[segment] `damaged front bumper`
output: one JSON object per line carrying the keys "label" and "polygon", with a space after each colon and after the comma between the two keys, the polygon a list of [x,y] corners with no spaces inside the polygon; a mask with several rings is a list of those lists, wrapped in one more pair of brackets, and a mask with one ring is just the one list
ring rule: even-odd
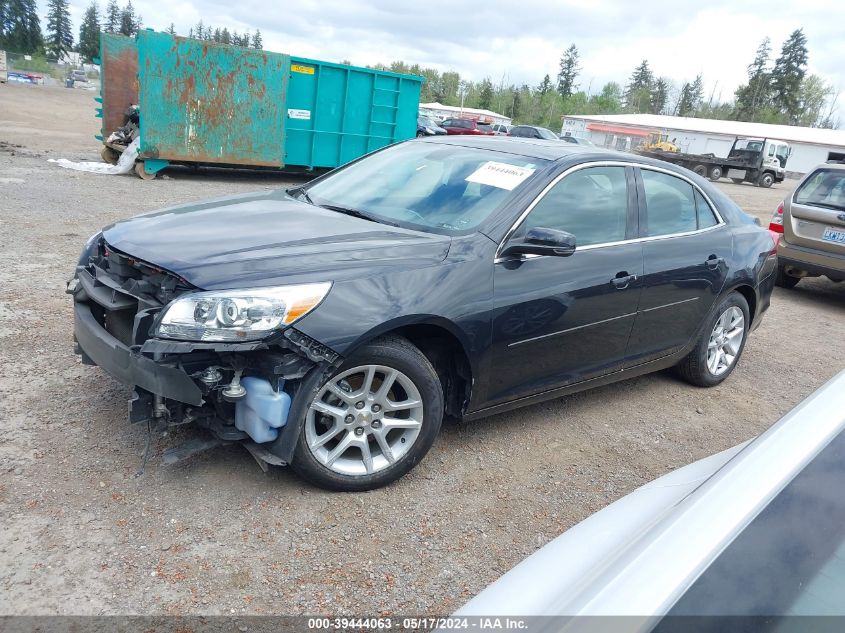
{"label": "damaged front bumper", "polygon": [[[96,320],[88,304],[76,302],[74,306],[74,335],[76,343],[76,353],[81,355],[83,363],[98,366],[120,382],[136,387],[170,400],[174,400],[190,405],[199,406],[203,404],[203,393],[199,386],[181,369],[175,366],[158,363],[133,351],[107,332]],[[136,417],[135,421],[144,421],[143,417]]]}
{"label": "damaged front bumper", "polygon": [[107,276],[101,268],[81,262],[66,291],[74,296],[74,330],[75,350],[85,364],[97,365],[117,380],[134,388],[129,404],[129,420],[134,423],[151,422],[158,428],[193,423],[206,429],[221,441],[251,440],[261,444],[268,455],[274,455],[277,463],[290,461],[312,392],[341,360],[336,353],[290,327],[264,340],[239,343],[218,343],[165,340],[151,336],[151,325],[164,303],[154,301],[150,293],[139,293],[138,278],[125,282]]}

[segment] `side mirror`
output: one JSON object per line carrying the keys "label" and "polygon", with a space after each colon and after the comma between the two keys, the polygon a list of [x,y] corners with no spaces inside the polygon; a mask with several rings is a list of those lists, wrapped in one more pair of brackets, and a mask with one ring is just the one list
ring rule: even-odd
{"label": "side mirror", "polygon": [[576,249],[576,237],[572,234],[561,230],[537,227],[530,229],[522,239],[508,244],[502,253],[502,256],[516,256],[530,254],[564,257],[572,255]]}

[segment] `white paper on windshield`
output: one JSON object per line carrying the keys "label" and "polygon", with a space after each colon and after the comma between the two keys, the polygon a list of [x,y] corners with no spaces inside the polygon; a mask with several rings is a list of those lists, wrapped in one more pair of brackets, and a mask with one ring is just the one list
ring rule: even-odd
{"label": "white paper on windshield", "polygon": [[466,181],[492,186],[503,189],[512,190],[530,176],[534,173],[535,169],[516,166],[504,163],[492,161],[488,161],[467,177]]}

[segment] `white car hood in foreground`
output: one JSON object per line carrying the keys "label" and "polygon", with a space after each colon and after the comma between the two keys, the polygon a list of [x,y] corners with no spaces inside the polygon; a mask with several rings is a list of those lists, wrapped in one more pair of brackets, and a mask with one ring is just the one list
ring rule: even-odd
{"label": "white car hood in foreground", "polygon": [[674,471],[642,487],[581,522],[513,568],[459,610],[455,616],[576,616],[639,616],[637,628],[648,628],[653,619],[665,614],[717,555],[828,442],[845,428],[845,370],[797,406],[758,438]]}

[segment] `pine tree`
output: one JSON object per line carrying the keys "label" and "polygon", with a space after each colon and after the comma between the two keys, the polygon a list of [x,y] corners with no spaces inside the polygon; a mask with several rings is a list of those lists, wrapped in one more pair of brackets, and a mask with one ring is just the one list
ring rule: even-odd
{"label": "pine tree", "polygon": [[538,94],[542,97],[552,90],[552,85],[550,77],[547,73],[542,82],[538,86],[536,90]]}
{"label": "pine tree", "polygon": [[514,120],[518,119],[521,113],[522,103],[521,91],[514,86],[513,85],[512,90],[511,119]]}
{"label": "pine tree", "polygon": [[703,79],[700,73],[692,83],[687,82],[683,85],[677,108],[677,115],[684,117],[693,117],[700,110],[703,94]]}
{"label": "pine tree", "polygon": [[9,22],[8,11],[8,7],[9,3],[8,0],[0,0],[0,48],[4,48],[6,44],[7,31]]}
{"label": "pine tree", "polygon": [[60,59],[73,48],[73,37],[67,0],[48,0],[47,7],[47,30],[46,47],[48,52],[53,56]]}
{"label": "pine tree", "polygon": [[579,53],[577,48],[573,43],[563,54],[560,60],[560,69],[557,78],[557,89],[560,95],[565,98],[571,96],[576,87],[575,80],[581,68],[578,65]]}
{"label": "pine tree", "polygon": [[137,34],[142,25],[142,20],[140,16],[136,14],[131,0],[128,0],[126,5],[120,13],[120,21],[119,32],[124,35],[129,36],[133,36]]}
{"label": "pine tree", "polygon": [[192,31],[192,37],[202,40],[204,38],[204,34],[205,28],[201,18]]}
{"label": "pine tree", "polygon": [[654,114],[658,114],[662,113],[667,104],[669,87],[669,82],[664,78],[660,78],[655,82],[651,92],[650,103],[650,112]]}
{"label": "pine tree", "polygon": [[753,62],[749,65],[747,70],[749,79],[748,83],[739,87],[735,93],[735,108],[732,116],[738,120],[754,121],[759,119],[762,111],[769,106],[771,99],[771,74],[768,69],[771,48],[770,43],[770,38],[766,37],[761,43],[758,48]]}
{"label": "pine tree", "polygon": [[651,101],[651,92],[653,87],[654,77],[647,60],[643,60],[633,72],[630,79],[624,95],[626,107],[630,110],[638,113],[647,112],[650,107]]}
{"label": "pine tree", "polygon": [[261,34],[259,29],[256,29],[256,32],[252,35],[251,47],[255,49],[259,49],[259,50],[263,49],[263,43]]}
{"label": "pine tree", "polygon": [[489,78],[485,78],[481,83],[479,88],[478,107],[481,109],[490,110],[492,107],[494,92],[492,82]]}
{"label": "pine tree", "polygon": [[2,29],[3,33],[4,47],[12,51],[27,54],[39,52],[43,46],[43,38],[35,0],[7,0],[3,5],[3,11],[5,15],[5,25]]}
{"label": "pine tree", "polygon": [[167,30],[167,33],[173,36],[177,34],[176,32],[174,23],[171,22]]}
{"label": "pine tree", "polygon": [[103,30],[108,33],[116,33],[120,32],[121,22],[121,11],[117,3],[117,0],[109,0],[106,10],[105,21],[103,26]]}
{"label": "pine tree", "polygon": [[82,58],[90,62],[99,54],[100,19],[99,10],[96,0],[93,0],[86,10],[80,28],[78,49]]}
{"label": "pine tree", "polygon": [[801,114],[801,87],[806,71],[808,56],[806,37],[801,29],[796,29],[782,45],[781,54],[776,61],[772,74],[772,94],[774,106],[785,115],[791,124],[796,123]]}

